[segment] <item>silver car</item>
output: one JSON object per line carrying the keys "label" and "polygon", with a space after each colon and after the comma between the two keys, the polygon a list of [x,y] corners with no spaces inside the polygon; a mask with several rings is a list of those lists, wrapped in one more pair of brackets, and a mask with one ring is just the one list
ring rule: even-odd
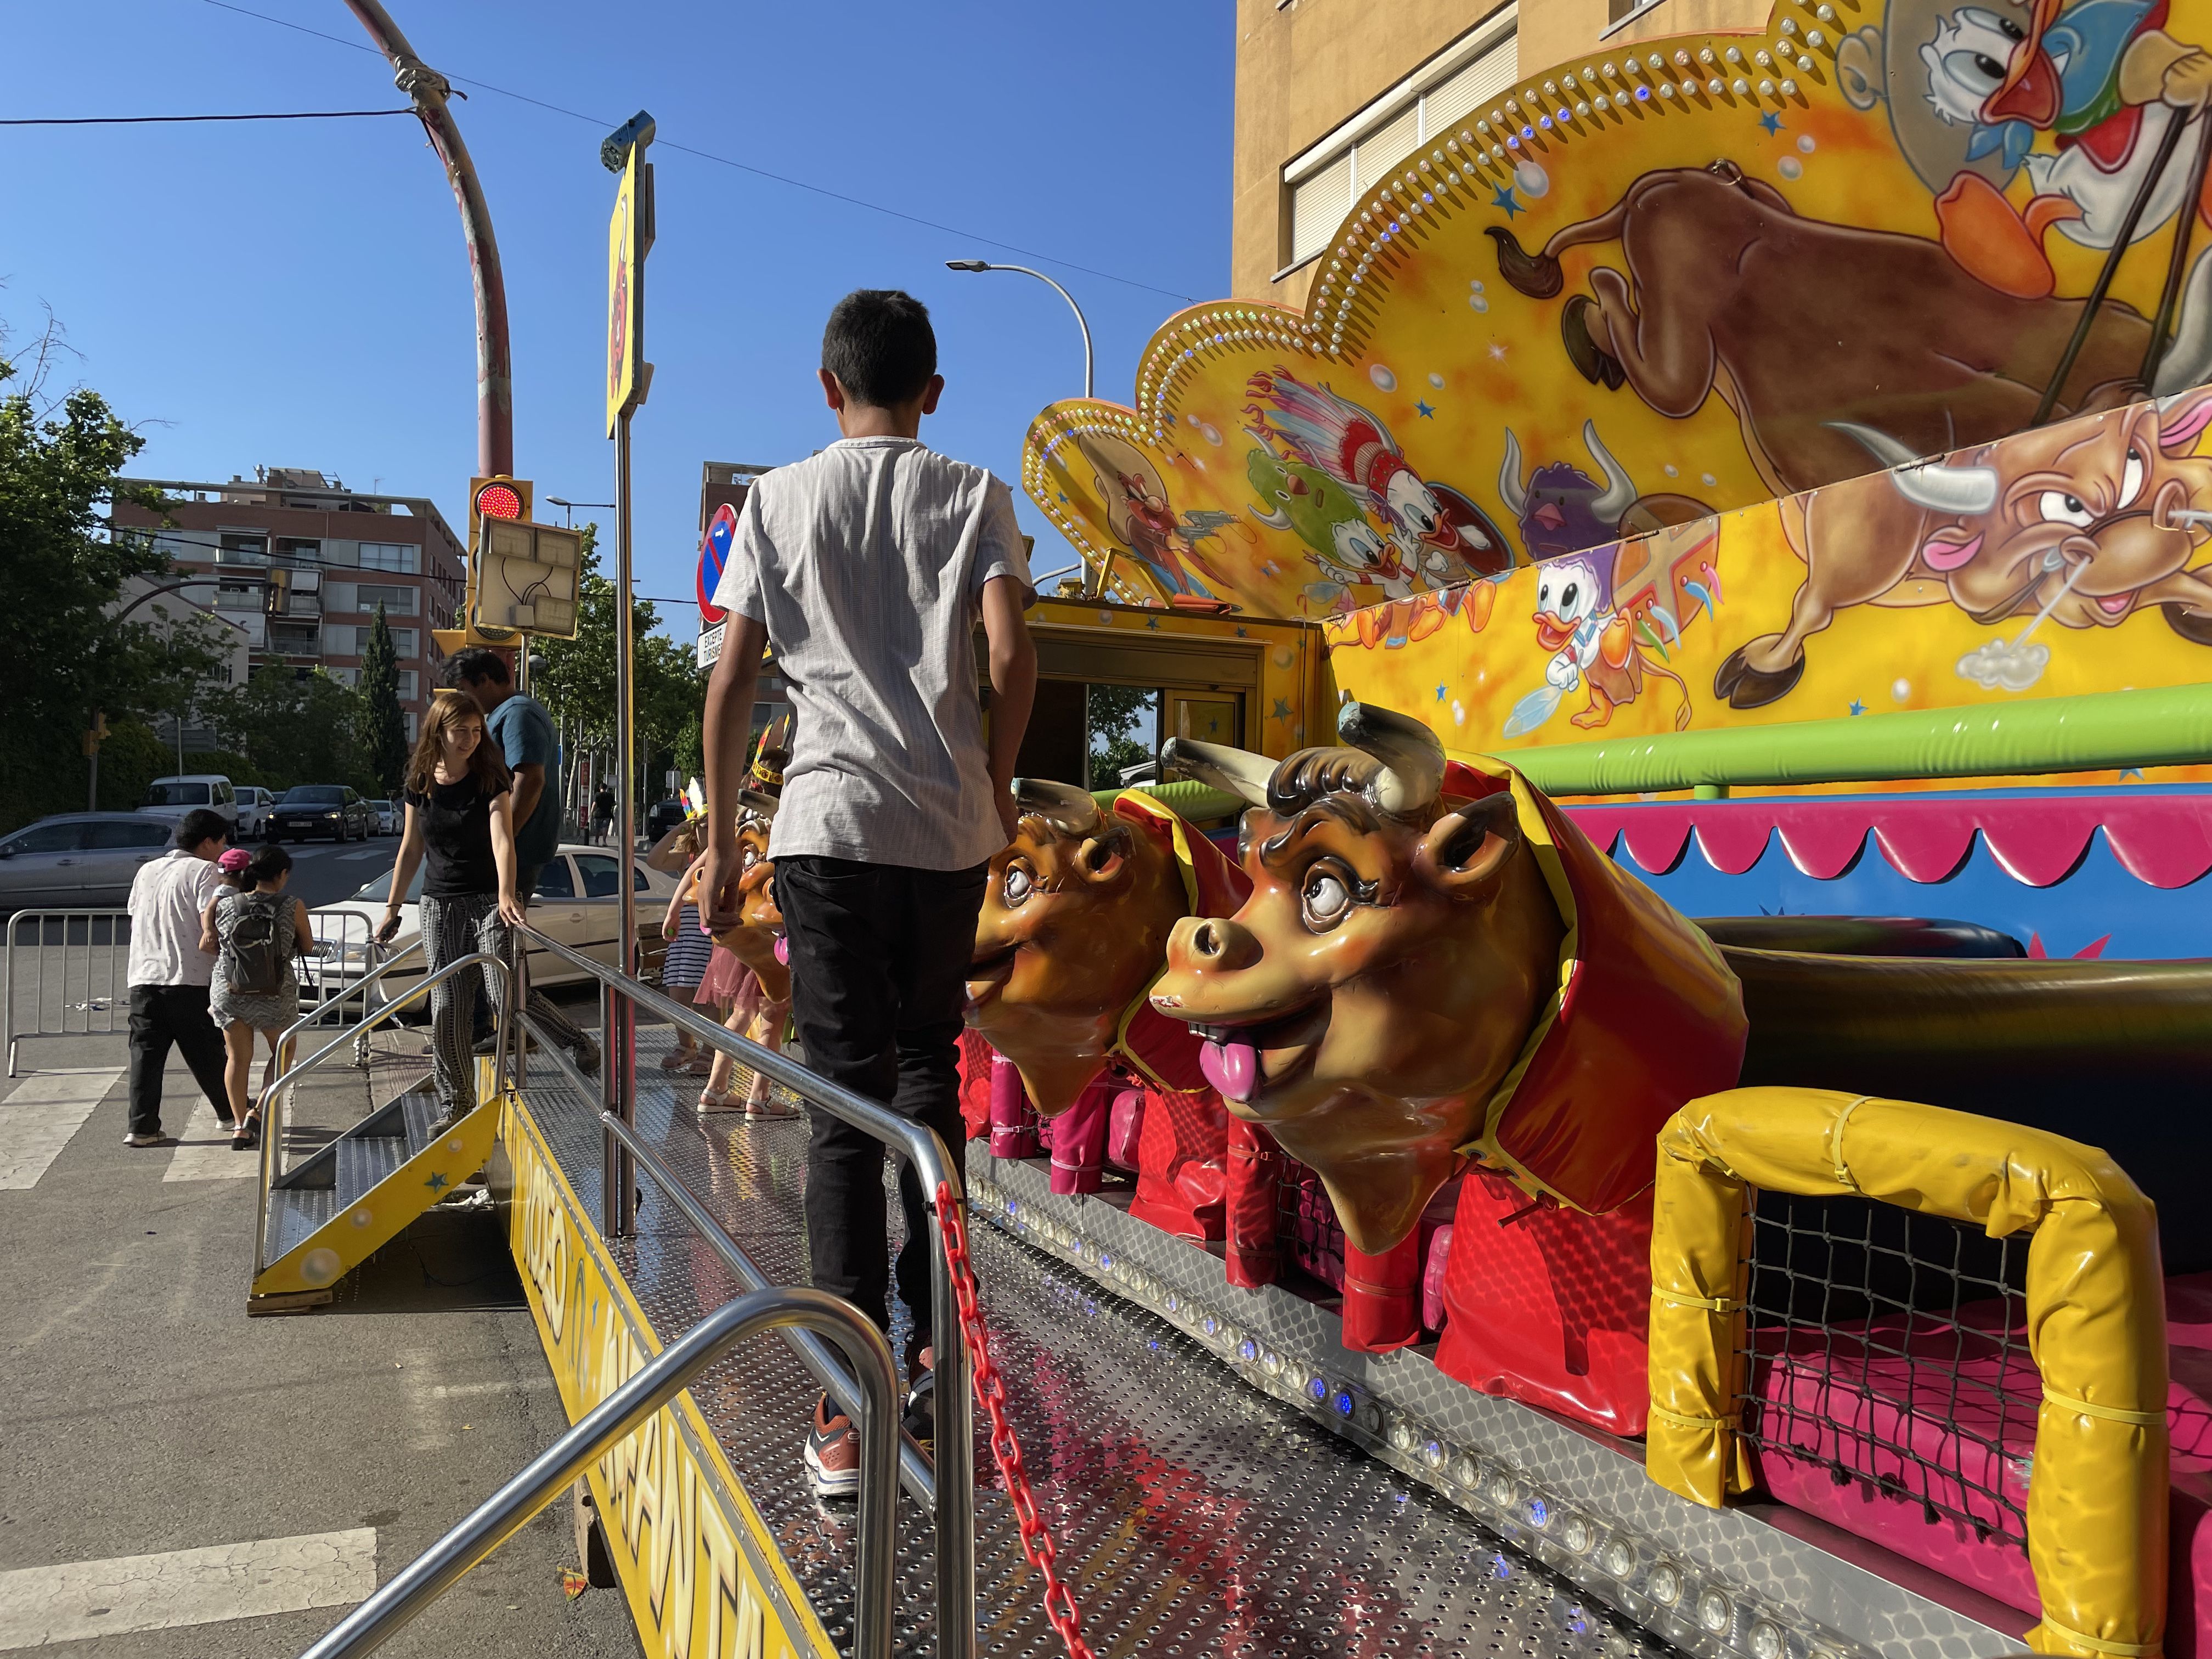
{"label": "silver car", "polygon": [[139,866],[161,856],[173,842],[175,825],[162,819],[137,813],[100,812],[51,816],[0,840],[0,909],[122,908]]}

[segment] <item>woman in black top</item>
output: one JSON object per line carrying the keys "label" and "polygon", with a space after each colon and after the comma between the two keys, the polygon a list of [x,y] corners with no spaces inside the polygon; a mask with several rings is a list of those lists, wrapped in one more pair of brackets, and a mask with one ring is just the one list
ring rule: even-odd
{"label": "woman in black top", "polygon": [[[497,745],[485,741],[483,717],[471,697],[441,690],[427,714],[404,780],[405,823],[379,940],[388,942],[400,922],[399,910],[425,853],[428,864],[419,902],[420,929],[429,972],[475,951],[492,952],[508,961],[509,927],[521,923],[523,912],[515,893],[516,864],[510,775]],[[495,1014],[505,996],[501,978],[477,969],[459,973],[431,993],[433,1048],[441,1131],[477,1105],[472,1023],[480,985],[488,992]]]}

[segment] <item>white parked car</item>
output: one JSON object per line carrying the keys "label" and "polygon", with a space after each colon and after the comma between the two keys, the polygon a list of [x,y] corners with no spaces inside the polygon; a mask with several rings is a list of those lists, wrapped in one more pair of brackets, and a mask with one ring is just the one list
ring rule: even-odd
{"label": "white parked car", "polygon": [[236,811],[234,839],[239,842],[267,839],[270,832],[270,810],[276,800],[274,793],[259,786],[235,786],[234,791]]}
{"label": "white parked car", "polygon": [[392,800],[379,799],[368,801],[372,822],[372,833],[381,836],[393,836],[400,834],[404,828],[404,808]]}
{"label": "white parked car", "polygon": [[[532,924],[550,936],[609,967],[618,965],[620,865],[611,849],[566,842],[542,869],[529,908]],[[418,906],[424,871],[419,866],[394,938],[380,951],[368,944],[383,915],[393,871],[387,869],[351,896],[315,911],[319,961],[308,966],[309,996],[333,994],[421,938]],[[660,922],[678,878],[651,868],[640,855],[632,860],[639,933],[648,967],[655,969],[665,949]],[[530,952],[527,972],[533,987],[576,982],[590,977],[566,960],[538,946]],[[411,988],[424,973],[419,955],[380,981],[370,995],[381,1003]]]}
{"label": "white parked car", "polygon": [[235,837],[239,810],[231,781],[224,775],[175,775],[153,780],[139,811],[177,824],[191,810],[210,808],[233,824]]}

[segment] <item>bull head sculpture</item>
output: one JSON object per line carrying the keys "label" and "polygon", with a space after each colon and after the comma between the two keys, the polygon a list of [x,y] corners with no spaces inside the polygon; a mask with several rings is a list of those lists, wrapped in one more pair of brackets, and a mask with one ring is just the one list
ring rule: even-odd
{"label": "bull head sculpture", "polygon": [[714,934],[714,942],[728,950],[757,976],[769,1000],[778,1003],[789,1000],[790,970],[784,957],[783,921],[775,896],[773,862],[767,854],[777,799],[747,788],[740,792],[739,801],[744,813],[738,834],[740,862],[738,924]]}
{"label": "bull head sculpture", "polygon": [[1163,757],[1169,768],[1239,795],[1251,805],[1240,829],[1240,856],[1254,891],[1233,919],[1183,919],[1168,941],[1168,970],[1151,993],[1153,1007],[1199,1032],[1206,1073],[1237,1115],[1267,1127],[1286,1152],[1319,1173],[1356,1248],[1379,1255],[1403,1239],[1482,1130],[1487,1106],[1514,1066],[1556,981],[1564,925],[1521,830],[1510,793],[1447,806],[1439,799],[1445,760],[1437,738],[1422,724],[1382,709],[1347,702],[1338,724],[1349,747],[1307,749],[1278,763],[1243,751],[1176,739]]}
{"label": "bull head sculpture", "polygon": [[1024,778],[1012,786],[1020,816],[1015,839],[990,862],[969,983],[968,1022],[1017,1066],[1036,1109],[1048,1118],[1066,1109],[1102,1069],[1126,1013],[1158,971],[1170,932],[1190,908],[1180,874],[1170,854],[1123,818],[1103,811],[1092,795],[1067,785]]}

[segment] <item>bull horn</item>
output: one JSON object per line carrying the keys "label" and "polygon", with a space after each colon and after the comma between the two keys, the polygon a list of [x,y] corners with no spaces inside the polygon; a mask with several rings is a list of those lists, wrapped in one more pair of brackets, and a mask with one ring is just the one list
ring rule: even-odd
{"label": "bull horn", "polygon": [[1267,801],[1267,785],[1279,763],[1241,749],[1179,738],[1168,739],[1160,754],[1162,772],[1187,777],[1238,797],[1252,806],[1264,806]]}
{"label": "bull horn", "polygon": [[1025,814],[1032,813],[1043,817],[1055,830],[1079,838],[1095,833],[1102,821],[1102,811],[1095,798],[1087,792],[1067,784],[1043,779],[1017,778],[1011,789],[1018,808]]}
{"label": "bull horn", "polygon": [[1377,707],[1348,700],[1339,711],[1339,732],[1351,745],[1382,763],[1382,769],[1370,787],[1373,803],[1381,812],[1395,816],[1415,812],[1436,801],[1440,792],[1445,762],[1441,743],[1430,727],[1405,715]]}
{"label": "bull horn", "polygon": [[1607,527],[1616,527],[1640,494],[1629,474],[1602,442],[1594,421],[1586,419],[1583,431],[1585,447],[1600,465],[1608,483],[1606,491],[1590,504],[1592,512]]}
{"label": "bull horn", "polygon": [[1897,439],[1876,428],[1850,422],[1832,422],[1826,423],[1854,439],[1891,470],[1891,480],[1898,493],[1913,504],[1936,511],[1966,515],[1985,514],[1996,505],[2002,483],[1995,469],[1984,466],[1956,466],[1919,458]]}
{"label": "bull horn", "polygon": [[763,819],[772,820],[775,815],[780,803],[779,798],[750,788],[741,788],[737,798],[740,806]]}
{"label": "bull horn", "polygon": [[1522,478],[1522,458],[1516,435],[1509,427],[1504,433],[1505,445],[1499,476],[1498,485],[1501,501],[1516,520],[1522,518],[1525,513],[1526,490]]}
{"label": "bull horn", "polygon": [[1292,523],[1286,512],[1279,507],[1265,513],[1256,505],[1248,505],[1248,510],[1255,519],[1262,524],[1278,530],[1289,530],[1293,528]]}

